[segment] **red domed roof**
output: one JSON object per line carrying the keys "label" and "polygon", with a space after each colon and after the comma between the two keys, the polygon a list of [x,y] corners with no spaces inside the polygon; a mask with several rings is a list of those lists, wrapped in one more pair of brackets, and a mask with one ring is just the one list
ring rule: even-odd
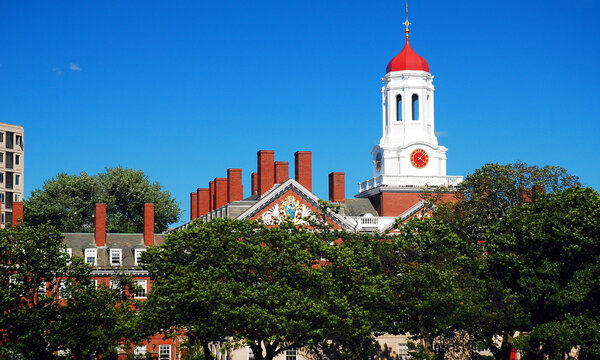
{"label": "red domed roof", "polygon": [[422,57],[417,54],[410,46],[409,42],[407,37],[405,46],[403,50],[395,57],[389,62],[387,66],[386,73],[394,71],[412,70],[416,70],[429,72],[429,67],[427,61]]}

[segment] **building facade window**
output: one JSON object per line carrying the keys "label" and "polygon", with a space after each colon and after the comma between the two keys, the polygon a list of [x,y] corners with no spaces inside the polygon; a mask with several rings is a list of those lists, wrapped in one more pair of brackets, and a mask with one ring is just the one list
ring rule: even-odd
{"label": "building facade window", "polygon": [[398,360],[409,360],[411,357],[409,352],[409,348],[407,344],[399,344],[398,353]]}
{"label": "building facade window", "polygon": [[4,142],[4,132],[0,132],[0,142]]}
{"label": "building facade window", "polygon": [[135,280],[136,286],[137,287],[135,291],[135,298],[146,298],[147,290],[147,280]]}
{"label": "building facade window", "polygon": [[16,174],[15,177],[15,185],[19,185],[20,183],[20,175]]}
{"label": "building facade window", "polygon": [[159,345],[159,360],[171,360],[171,345]]}
{"label": "building facade window", "polygon": [[59,283],[58,295],[59,299],[66,299],[68,296],[66,280],[60,280]]}
{"label": "building facade window", "polygon": [[134,357],[137,359],[146,359],[146,351],[147,353],[146,345],[136,345],[134,349]]}
{"label": "building facade window", "polygon": [[397,95],[396,100],[396,106],[397,104],[396,111],[396,120],[398,121],[402,121],[402,97],[401,95]]}
{"label": "building facade window", "polygon": [[122,249],[111,249],[110,252],[110,262],[111,266],[120,266],[122,263]]}
{"label": "building facade window", "polygon": [[285,360],[297,360],[297,349],[289,349],[291,350],[286,350],[285,356]]}
{"label": "building facade window", "polygon": [[94,267],[97,263],[97,249],[85,249],[85,262],[90,265]]}
{"label": "building facade window", "polygon": [[[2,172],[0,172],[0,183],[3,183],[4,181],[4,173]],[[2,194],[2,198],[4,198],[4,194]]]}
{"label": "building facade window", "polygon": [[141,259],[141,254],[146,250],[144,249],[134,249],[134,265],[137,266],[141,265],[142,264]]}
{"label": "building facade window", "polygon": [[412,97],[412,119],[415,120],[419,120],[419,99],[417,94],[413,94]]}
{"label": "building facade window", "polygon": [[16,145],[22,146],[23,142],[22,140],[22,136],[20,135],[15,135],[15,141]]}

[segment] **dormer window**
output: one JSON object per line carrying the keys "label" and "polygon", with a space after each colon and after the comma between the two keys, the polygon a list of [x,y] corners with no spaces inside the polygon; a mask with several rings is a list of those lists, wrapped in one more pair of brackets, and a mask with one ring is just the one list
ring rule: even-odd
{"label": "dormer window", "polygon": [[122,263],[122,249],[110,249],[110,265],[113,266],[120,266]]}
{"label": "dormer window", "polygon": [[147,249],[134,249],[134,264],[135,266],[139,266],[142,264],[141,259],[141,254]]}
{"label": "dormer window", "polygon": [[90,265],[94,267],[97,263],[97,249],[93,248],[89,248],[91,249],[85,249],[85,262]]}

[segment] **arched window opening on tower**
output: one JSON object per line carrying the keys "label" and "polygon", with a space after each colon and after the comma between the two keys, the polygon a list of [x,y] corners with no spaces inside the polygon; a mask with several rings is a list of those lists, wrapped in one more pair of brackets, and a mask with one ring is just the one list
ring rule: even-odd
{"label": "arched window opening on tower", "polygon": [[397,95],[396,97],[397,109],[396,107],[397,113],[397,121],[402,121],[402,97],[401,95]]}
{"label": "arched window opening on tower", "polygon": [[417,94],[413,94],[412,97],[412,119],[415,120],[419,120],[419,101],[418,96]]}

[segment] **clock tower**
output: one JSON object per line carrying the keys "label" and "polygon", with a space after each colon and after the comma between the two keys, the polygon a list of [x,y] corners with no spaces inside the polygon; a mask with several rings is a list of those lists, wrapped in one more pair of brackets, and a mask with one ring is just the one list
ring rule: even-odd
{"label": "clock tower", "polygon": [[462,176],[446,176],[446,147],[439,145],[435,133],[434,110],[434,94],[433,77],[429,70],[428,62],[412,49],[409,42],[408,15],[405,23],[406,42],[402,51],[388,63],[383,81],[382,94],[382,136],[378,144],[372,149],[373,169],[373,178],[359,184],[359,193],[356,197],[369,197],[381,216],[399,216],[398,210],[391,214],[386,214],[382,205],[384,193],[409,193],[422,192],[424,187],[447,186],[455,185],[462,181]]}

